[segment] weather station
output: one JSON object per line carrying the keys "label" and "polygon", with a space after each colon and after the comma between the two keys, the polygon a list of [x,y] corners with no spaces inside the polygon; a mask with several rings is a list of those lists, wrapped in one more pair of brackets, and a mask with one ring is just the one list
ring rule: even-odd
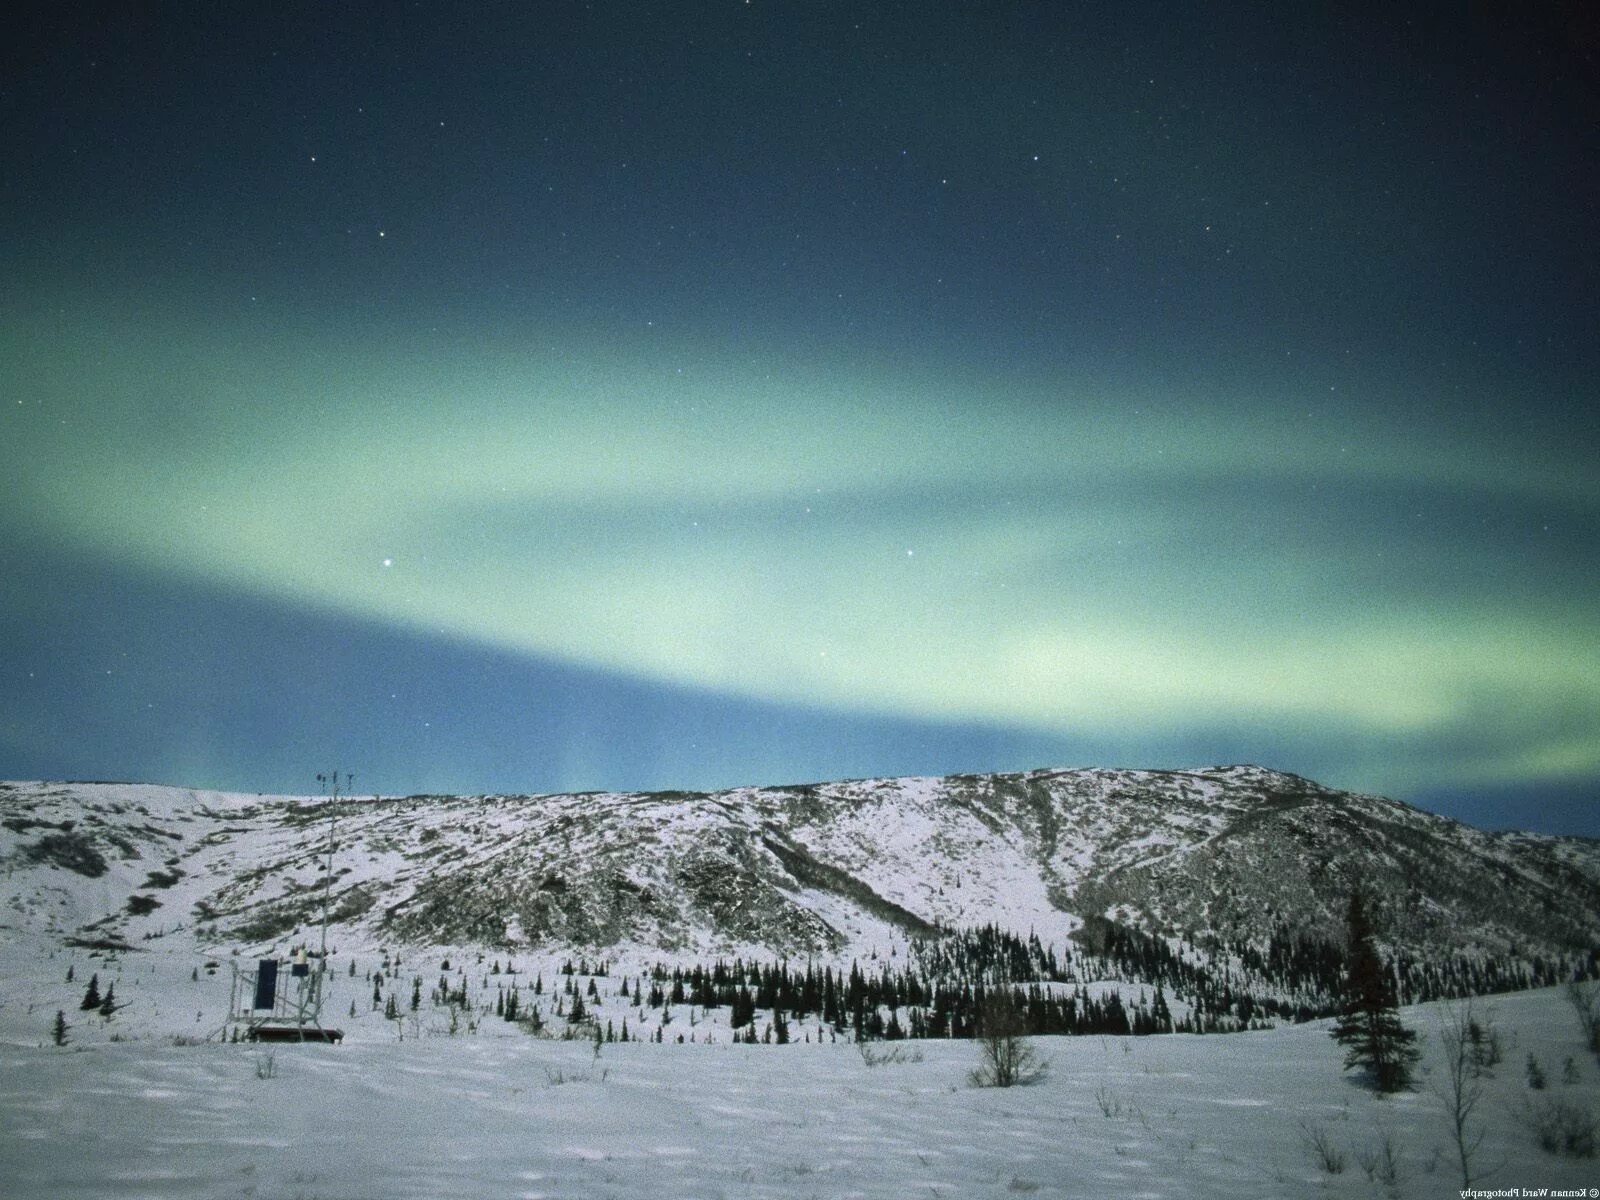
{"label": "weather station", "polygon": [[[344,1035],[341,1029],[325,1027],[320,1020],[327,989],[327,929],[335,844],[335,816],[341,792],[341,776],[337,771],[316,776],[328,797],[328,832],[324,876],[319,948],[314,954],[301,945],[284,959],[269,956],[256,960],[254,967],[242,969],[234,963],[228,1013],[223,1032],[235,1039],[262,1042],[306,1042],[339,1043]],[[353,782],[353,775],[346,773],[342,778],[346,796]]]}

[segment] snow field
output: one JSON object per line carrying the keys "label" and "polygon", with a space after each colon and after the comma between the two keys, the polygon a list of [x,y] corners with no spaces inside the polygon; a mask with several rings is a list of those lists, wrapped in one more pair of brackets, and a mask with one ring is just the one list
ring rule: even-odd
{"label": "snow field", "polygon": [[[1037,1039],[1051,1068],[1037,1085],[1000,1091],[968,1086],[976,1051],[971,1042],[899,1043],[912,1060],[869,1067],[851,1045],[607,1045],[597,1058],[587,1044],[498,1035],[312,1046],[173,1045],[154,1040],[84,1046],[0,1047],[0,1191],[13,1200],[182,1197],[647,1197],[698,1198],[1111,1197],[1178,1198],[1455,1196],[1460,1186],[1443,1103],[1432,1090],[1442,1075],[1435,1005],[1405,1012],[1428,1048],[1415,1091],[1380,1099],[1340,1072],[1339,1052],[1321,1023],[1242,1035]],[[1528,1103],[1552,1095],[1600,1108],[1600,1074],[1560,993],[1546,990],[1477,1002],[1507,1041],[1506,1058],[1484,1082],[1482,1164],[1499,1164],[1492,1186],[1570,1188],[1600,1186],[1600,1162],[1547,1155],[1523,1123]],[[1391,1187],[1368,1177],[1362,1166],[1389,1138],[1400,1174]],[[1542,1094],[1526,1088],[1524,1064],[1530,1051],[1541,1059],[1550,1083]],[[1308,1144],[1317,1135],[1346,1160],[1342,1173],[1328,1173]],[[1562,1082],[1565,1058],[1573,1057],[1578,1082]]]}

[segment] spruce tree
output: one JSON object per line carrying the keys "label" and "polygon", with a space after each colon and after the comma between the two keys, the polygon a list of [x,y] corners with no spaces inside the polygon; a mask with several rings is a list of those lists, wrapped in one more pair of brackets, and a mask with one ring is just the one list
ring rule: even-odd
{"label": "spruce tree", "polygon": [[1378,952],[1365,898],[1358,888],[1351,896],[1348,912],[1348,953],[1342,1012],[1331,1034],[1346,1049],[1345,1070],[1358,1066],[1368,1069],[1378,1090],[1386,1094],[1402,1090],[1410,1084],[1412,1068],[1420,1054],[1414,1044],[1416,1033],[1400,1024],[1396,986]]}
{"label": "spruce tree", "polygon": [[1161,986],[1158,982],[1156,989],[1151,1015],[1157,1033],[1170,1033],[1173,1029],[1173,1019]]}
{"label": "spruce tree", "polygon": [[56,1014],[52,1029],[53,1042],[57,1046],[65,1046],[68,1042],[68,1026],[65,1020],[63,1010],[58,1010]]}
{"label": "spruce tree", "polygon": [[116,1010],[117,1006],[114,999],[114,982],[109,984],[105,994],[98,1007],[99,1014],[103,1017],[109,1018]]}
{"label": "spruce tree", "polygon": [[97,973],[92,975],[84,996],[80,1004],[80,1009],[84,1011],[91,1011],[97,1009],[101,1003],[101,998],[98,987],[98,978]]}

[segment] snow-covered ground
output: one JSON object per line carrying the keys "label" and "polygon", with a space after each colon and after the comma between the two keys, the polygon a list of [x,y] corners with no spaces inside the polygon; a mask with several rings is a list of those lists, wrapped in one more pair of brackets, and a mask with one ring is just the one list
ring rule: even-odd
{"label": "snow-covered ground", "polygon": [[[68,1200],[75,1197],[431,1198],[439,1197],[864,1198],[1047,1196],[1172,1198],[1458,1196],[1461,1180],[1442,1099],[1438,1007],[1405,1010],[1428,1047],[1415,1091],[1380,1099],[1340,1072],[1340,1053],[1322,1023],[1246,1034],[1115,1039],[1038,1039],[1050,1069],[1037,1085],[998,1091],[968,1085],[976,1049],[971,1042],[899,1042],[909,1061],[871,1066],[845,1042],[780,1046],[641,1044],[591,1046],[532,1038],[503,1022],[486,1021],[477,1035],[393,1038],[393,1023],[360,1022],[344,1046],[172,1045],[172,1038],[0,1046],[0,1194],[11,1200]],[[1544,990],[1479,1001],[1507,1046],[1472,1121],[1486,1135],[1477,1156],[1488,1188],[1600,1188],[1600,1161],[1545,1153],[1526,1124],[1532,1106],[1553,1100],[1600,1112],[1600,1072],[1561,993]],[[1530,1053],[1542,1064],[1549,1086],[1533,1092],[1525,1080]],[[1327,1172],[1311,1143],[1319,1137],[1344,1166]],[[1386,1138],[1398,1178],[1382,1181]]]}

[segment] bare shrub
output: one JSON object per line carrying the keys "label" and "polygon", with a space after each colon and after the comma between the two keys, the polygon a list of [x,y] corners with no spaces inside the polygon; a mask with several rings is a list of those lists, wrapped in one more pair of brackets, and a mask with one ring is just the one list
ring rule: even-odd
{"label": "bare shrub", "polygon": [[1595,1158],[1597,1138],[1600,1134],[1600,1119],[1593,1110],[1577,1101],[1562,1097],[1549,1097],[1528,1109],[1527,1122],[1541,1148],[1551,1153],[1570,1157]]}
{"label": "bare shrub", "polygon": [[908,1047],[901,1043],[876,1043],[868,1041],[856,1042],[857,1050],[864,1064],[869,1067],[884,1065],[898,1065],[923,1061],[923,1055],[920,1049]]}
{"label": "bare shrub", "polygon": [[1331,1175],[1342,1174],[1347,1164],[1346,1152],[1339,1146],[1326,1126],[1300,1121],[1303,1142],[1314,1163],[1325,1173]]}
{"label": "bare shrub", "polygon": [[1125,1105],[1121,1098],[1111,1093],[1103,1085],[1096,1090],[1095,1098],[1098,1106],[1104,1117],[1108,1119],[1114,1119],[1122,1116],[1125,1110]]}
{"label": "bare shrub", "polygon": [[1368,1180],[1392,1189],[1398,1186],[1401,1176],[1397,1151],[1392,1134],[1385,1133],[1379,1146],[1357,1152],[1357,1160]]}
{"label": "bare shrub", "polygon": [[1109,1120],[1115,1120],[1119,1117],[1130,1117],[1149,1129],[1149,1122],[1144,1115],[1144,1109],[1101,1086],[1094,1088],[1094,1100],[1101,1111],[1101,1116]]}
{"label": "bare shrub", "polygon": [[572,1083],[605,1082],[609,1074],[609,1068],[602,1069],[598,1076],[585,1072],[567,1072],[560,1068],[544,1067],[548,1086],[554,1087]]}
{"label": "bare shrub", "polygon": [[969,1082],[978,1087],[1008,1087],[1033,1083],[1043,1076],[1048,1066],[1040,1057],[1027,1036],[1026,1017],[1009,992],[993,991],[986,997],[978,1022],[979,1065],[969,1076]]}
{"label": "bare shrub", "polygon": [[1600,1055],[1600,983],[1592,979],[1572,980],[1567,986],[1566,996],[1581,1024],[1587,1049]]}
{"label": "bare shrub", "polygon": [[[1474,1115],[1483,1099],[1482,1076],[1487,1069],[1482,1063],[1485,1043],[1484,1025],[1475,1014],[1472,1000],[1462,1005],[1444,1004],[1439,1035],[1443,1046],[1445,1071],[1441,1079],[1435,1081],[1432,1089],[1444,1104],[1456,1150],[1462,1189],[1468,1189],[1487,1172],[1480,1171],[1477,1159],[1486,1131]],[[1498,1034],[1493,1040],[1498,1053]]]}

